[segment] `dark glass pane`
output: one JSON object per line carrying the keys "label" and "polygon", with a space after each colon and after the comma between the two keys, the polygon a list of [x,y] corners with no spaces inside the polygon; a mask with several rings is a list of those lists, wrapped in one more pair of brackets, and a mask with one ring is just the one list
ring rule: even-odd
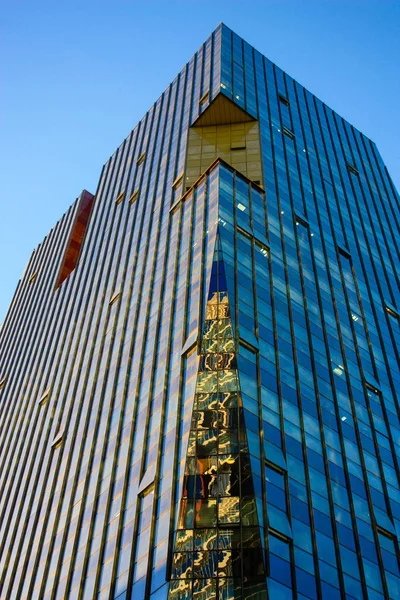
{"label": "dark glass pane", "polygon": [[193,568],[193,553],[189,552],[181,552],[173,554],[172,569],[172,578],[175,579],[181,579],[179,578],[187,579],[192,576]]}
{"label": "dark glass pane", "polygon": [[193,566],[193,572],[195,578],[203,578],[216,577],[217,573],[217,568],[218,562],[217,551],[200,551],[194,553]]}
{"label": "dark glass pane", "polygon": [[214,527],[217,522],[217,500],[198,500],[195,507],[196,511],[195,523],[197,527]]}

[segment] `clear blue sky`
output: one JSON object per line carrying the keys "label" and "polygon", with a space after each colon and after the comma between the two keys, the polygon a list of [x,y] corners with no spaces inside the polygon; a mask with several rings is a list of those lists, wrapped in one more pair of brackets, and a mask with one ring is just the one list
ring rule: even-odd
{"label": "clear blue sky", "polygon": [[396,184],[400,188],[400,66],[400,2],[396,0],[163,0],[0,0],[1,77],[0,110],[1,129],[0,136],[0,245],[1,267],[0,290],[0,323],[3,319],[19,278],[32,250],[84,188],[94,193],[102,165],[221,20],[376,142]]}

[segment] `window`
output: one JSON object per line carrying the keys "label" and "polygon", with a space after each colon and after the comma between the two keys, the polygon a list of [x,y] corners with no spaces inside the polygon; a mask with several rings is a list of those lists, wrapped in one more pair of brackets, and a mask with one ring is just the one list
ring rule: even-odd
{"label": "window", "polygon": [[231,147],[230,145],[231,151],[245,150],[246,148],[246,144],[244,141],[241,141],[237,142],[231,142]]}
{"label": "window", "polygon": [[178,188],[181,184],[183,179],[183,173],[180,173],[176,178],[172,184],[174,188]]}
{"label": "window", "polygon": [[180,173],[176,178],[173,183],[172,188],[172,194],[171,203],[174,208],[176,204],[180,199],[182,195],[183,189],[183,173]]}
{"label": "window", "polygon": [[282,510],[286,511],[287,507],[286,497],[285,472],[277,469],[274,464],[273,468],[268,462],[266,465],[266,480],[267,500],[268,504],[271,504]]}
{"label": "window", "polygon": [[51,446],[54,449],[58,448],[62,443],[63,439],[64,431],[62,430],[60,430],[54,438],[52,443]]}
{"label": "window", "polygon": [[357,176],[359,175],[359,173],[358,171],[352,164],[348,163],[347,166],[349,171],[353,174]]}
{"label": "window", "polygon": [[125,196],[125,190],[123,190],[117,197],[115,201],[115,202],[117,205],[121,203],[123,200]]}
{"label": "window", "polygon": [[376,396],[380,397],[380,393],[379,391],[373,384],[366,382],[366,386],[368,395],[370,397],[374,397],[370,395],[373,394]]}
{"label": "window", "polygon": [[399,319],[399,315],[392,309],[387,306],[386,305],[386,310],[389,315],[394,318]]}
{"label": "window", "polygon": [[148,556],[148,551],[150,540],[150,528],[152,524],[153,507],[154,499],[154,482],[153,482],[138,495],[137,531],[134,564],[134,581],[139,580],[146,571],[147,570]]}
{"label": "window", "polygon": [[278,94],[280,95],[278,96],[280,101],[281,102],[286,106],[288,107],[290,104],[289,100],[284,96],[282,94]]}
{"label": "window", "polygon": [[145,160],[146,152],[143,152],[139,157],[136,162],[137,166],[141,165],[144,161]]}
{"label": "window", "polygon": [[296,223],[297,227],[299,225],[301,225],[305,227],[309,227],[309,224],[306,219],[301,217],[297,215],[295,215]]}
{"label": "window", "polygon": [[199,101],[200,106],[201,105],[204,105],[207,101],[209,98],[209,90],[207,90],[201,97]]}
{"label": "window", "polygon": [[136,201],[139,196],[139,189],[137,188],[132,194],[130,197],[129,202],[131,204],[132,204]]}
{"label": "window", "polygon": [[39,399],[39,405],[43,405],[46,401],[49,395],[50,391],[50,387],[48,387],[43,393]]}
{"label": "window", "polygon": [[29,280],[29,284],[35,283],[34,282],[36,278],[38,273],[37,272],[36,270],[30,277]]}
{"label": "window", "polygon": [[351,256],[350,251],[342,247],[338,246],[338,250],[341,255],[348,259],[350,259]]}
{"label": "window", "polygon": [[295,137],[293,132],[287,128],[283,126],[282,129],[283,133],[288,137],[293,140],[294,140]]}
{"label": "window", "polygon": [[2,389],[5,385],[7,377],[7,375],[5,375],[1,378],[0,379],[0,389]]}
{"label": "window", "polygon": [[120,292],[116,292],[111,298],[109,302],[109,304],[110,306],[114,304],[119,298],[120,296]]}

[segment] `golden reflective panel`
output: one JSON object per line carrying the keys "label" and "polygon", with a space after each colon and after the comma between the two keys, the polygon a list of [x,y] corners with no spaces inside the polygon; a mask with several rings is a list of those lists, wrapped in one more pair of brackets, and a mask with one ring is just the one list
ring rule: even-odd
{"label": "golden reflective panel", "polygon": [[210,429],[206,430],[201,430],[197,431],[197,446],[196,451],[198,456],[205,456],[216,455],[218,450],[218,430]]}
{"label": "golden reflective panel", "polygon": [[196,410],[193,416],[192,425],[192,429],[204,429],[217,428],[219,421],[219,415],[218,411],[214,410]]}
{"label": "golden reflective panel", "polygon": [[238,438],[236,432],[224,430],[219,432],[218,441],[219,452],[228,453],[232,452],[234,453],[238,452],[239,445],[238,444]]}
{"label": "golden reflective panel", "polygon": [[234,353],[221,353],[218,352],[214,353],[208,353],[201,357],[199,365],[199,370],[210,370],[212,371],[228,369],[236,369],[236,357]]}
{"label": "golden reflective panel", "polygon": [[212,339],[203,339],[202,344],[203,351],[206,353],[229,353],[235,351],[235,343],[233,338],[214,338]]}
{"label": "golden reflective panel", "polygon": [[199,529],[195,531],[194,544],[195,550],[210,550],[217,549],[217,545],[218,529]]}
{"label": "golden reflective panel", "polygon": [[192,581],[187,581],[181,580],[183,581],[171,581],[169,591],[169,600],[192,600]]}
{"label": "golden reflective panel", "polygon": [[218,376],[218,388],[221,392],[228,391],[238,391],[238,382],[236,370],[226,370],[217,372]]}
{"label": "golden reflective panel", "polygon": [[194,404],[194,412],[203,410],[208,409],[218,409],[219,405],[219,397],[218,393],[197,393],[195,397]]}
{"label": "golden reflective panel", "polygon": [[172,570],[174,579],[187,579],[192,576],[193,566],[193,552],[181,552],[173,554],[173,559]]}
{"label": "golden reflective panel", "polygon": [[238,429],[238,414],[237,409],[226,408],[218,411],[218,424],[221,429]]}
{"label": "golden reflective panel", "polygon": [[207,340],[219,337],[220,338],[233,338],[233,333],[232,326],[230,318],[218,318],[220,319],[206,321],[204,326],[203,339]]}
{"label": "golden reflective panel", "polygon": [[178,530],[176,534],[175,545],[175,550],[184,551],[191,551],[193,548],[193,529],[187,530]]}
{"label": "golden reflective panel", "polygon": [[193,600],[212,600],[217,598],[216,594],[217,592],[217,580],[213,578],[207,579],[195,579],[193,583]]}
{"label": "golden reflective panel", "polygon": [[218,380],[216,372],[210,372],[206,371],[198,373],[197,388],[197,392],[211,392],[217,390],[217,384]]}
{"label": "golden reflective panel", "polygon": [[217,457],[198,457],[196,463],[196,473],[201,474],[217,474],[217,469],[218,461]]}
{"label": "golden reflective panel", "polygon": [[228,579],[219,578],[219,600],[243,600],[242,592],[242,588],[240,579],[233,580],[232,578]]}
{"label": "golden reflective panel", "polygon": [[198,551],[194,553],[194,557],[193,564],[194,565],[193,574],[195,578],[204,578],[211,577],[213,578],[217,576],[218,564],[218,555],[217,551],[212,550],[210,551]]}
{"label": "golden reflective panel", "polygon": [[[176,533],[172,579],[192,580],[192,588],[186,580],[184,588],[171,585],[169,598],[187,598],[207,600],[232,600],[250,598],[252,593],[259,594],[259,580],[248,595],[243,586],[259,575],[264,575],[264,564],[243,412],[239,386],[235,348],[227,292],[213,292],[207,304],[197,378],[178,525],[183,530]],[[219,263],[213,265],[212,285],[220,285],[225,276],[218,275]],[[262,593],[266,594],[265,581]],[[245,552],[250,556],[250,560],[244,556]]]}
{"label": "golden reflective panel", "polygon": [[240,497],[233,497],[231,498],[219,498],[218,503],[218,523],[224,523],[229,524],[240,523]]}

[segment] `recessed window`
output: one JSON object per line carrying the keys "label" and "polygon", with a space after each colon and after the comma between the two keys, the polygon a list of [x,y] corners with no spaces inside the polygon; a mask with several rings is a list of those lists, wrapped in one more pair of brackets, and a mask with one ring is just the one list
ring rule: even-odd
{"label": "recessed window", "polygon": [[5,375],[1,378],[0,379],[0,389],[2,389],[5,385],[7,377],[7,375]]}
{"label": "recessed window", "polygon": [[138,199],[139,195],[139,189],[136,189],[132,194],[130,197],[129,202],[131,204],[132,204]]}
{"label": "recessed window", "polygon": [[125,196],[125,190],[121,192],[117,197],[115,201],[116,204],[120,204],[123,200]]}
{"label": "recessed window", "polygon": [[231,151],[244,150],[246,149],[246,143],[242,141],[238,142],[231,142]]}
{"label": "recessed window", "polygon": [[386,310],[388,314],[392,317],[396,318],[397,319],[399,318],[399,314],[397,313],[393,310],[387,306],[386,305]]}
{"label": "recessed window", "polygon": [[353,174],[357,176],[359,175],[359,173],[357,169],[352,164],[348,163],[347,166],[349,171]]}
{"label": "recessed window", "polygon": [[63,430],[60,430],[54,438],[52,443],[51,446],[54,450],[55,449],[61,446],[63,440],[64,434]]}
{"label": "recessed window", "polygon": [[275,465],[271,465],[267,462],[265,471],[266,479],[267,503],[269,507],[274,506],[279,509],[285,511],[287,510],[287,505],[286,482],[287,474]]}
{"label": "recessed window", "polygon": [[111,298],[109,302],[109,305],[113,305],[119,298],[120,296],[120,292],[116,292]]}
{"label": "recessed window", "polygon": [[29,284],[35,283],[34,282],[36,278],[38,273],[37,272],[36,270],[30,277],[29,280]]}
{"label": "recessed window", "polygon": [[199,101],[199,104],[202,105],[206,103],[209,98],[209,90],[207,90],[201,97]]}
{"label": "recessed window", "polygon": [[287,128],[285,127],[283,127],[282,130],[285,135],[291,139],[294,140],[295,137],[293,132]]}
{"label": "recessed window", "polygon": [[138,166],[144,162],[146,154],[146,152],[143,152],[139,157],[136,162],[137,166]]}
{"label": "recessed window", "polygon": [[252,240],[253,236],[248,232],[244,229],[238,225],[237,224],[237,229],[239,233],[250,240]]}
{"label": "recessed window", "polygon": [[296,226],[301,225],[305,227],[309,227],[309,223],[304,219],[301,217],[297,215],[295,216],[296,222]]}
{"label": "recessed window", "polygon": [[338,250],[341,255],[348,259],[352,258],[350,252],[346,249],[342,247],[338,246]]}
{"label": "recessed window", "polygon": [[50,393],[50,387],[48,387],[43,393],[39,399],[39,400],[38,404],[40,405],[44,404],[47,400],[48,397]]}
{"label": "recessed window", "polygon": [[177,176],[172,185],[172,187],[176,188],[180,186],[182,183],[183,177],[183,173],[182,173]]}
{"label": "recessed window", "polygon": [[370,383],[366,382],[366,386],[368,395],[372,393],[375,397],[376,396],[380,397],[380,393],[378,389],[373,385]]}
{"label": "recessed window", "polygon": [[279,97],[278,95],[280,102],[281,102],[286,106],[288,107],[290,104],[289,100],[284,95],[280,94],[279,93]]}

